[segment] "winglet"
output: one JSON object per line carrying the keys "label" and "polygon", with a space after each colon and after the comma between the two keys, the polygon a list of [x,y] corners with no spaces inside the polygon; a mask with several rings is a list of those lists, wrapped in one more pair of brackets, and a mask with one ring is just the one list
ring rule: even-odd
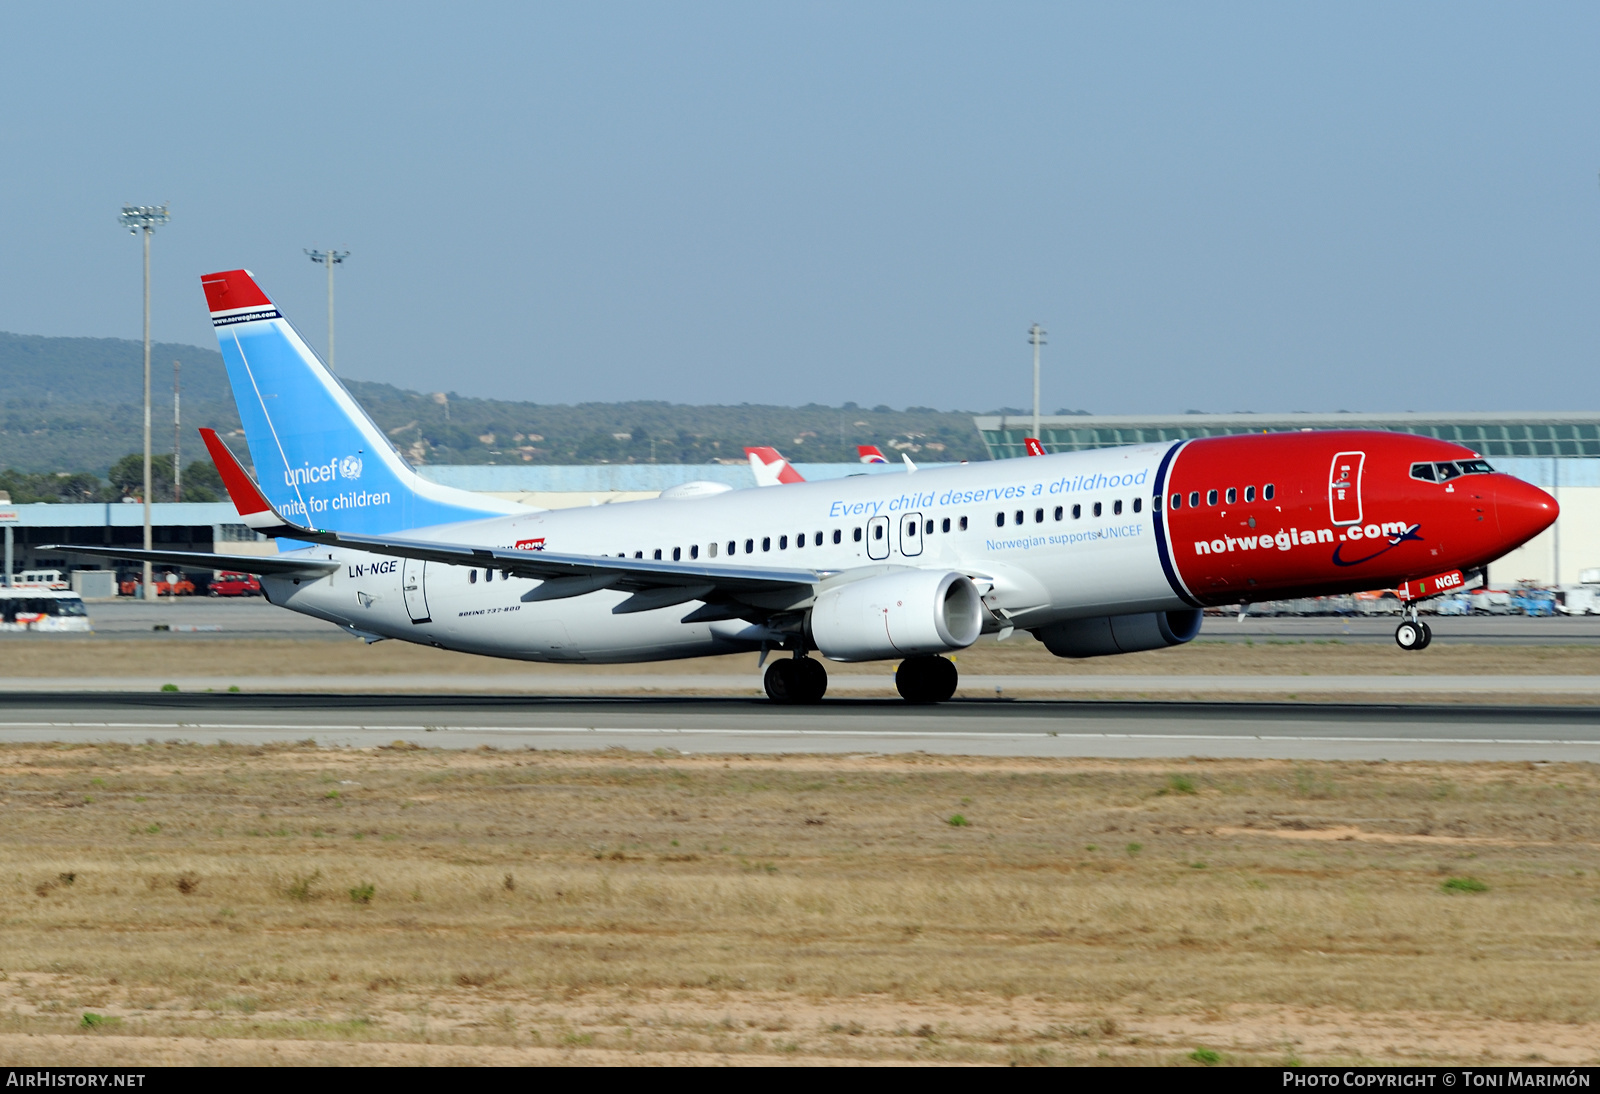
{"label": "winglet", "polygon": [[287,529],[292,526],[279,515],[230,450],[211,428],[201,428],[199,432],[228,493],[244,523],[253,529],[261,531],[277,528]]}

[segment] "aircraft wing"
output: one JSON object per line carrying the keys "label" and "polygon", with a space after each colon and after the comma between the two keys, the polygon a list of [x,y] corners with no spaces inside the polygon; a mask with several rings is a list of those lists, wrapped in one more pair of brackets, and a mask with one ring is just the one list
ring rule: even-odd
{"label": "aircraft wing", "polygon": [[543,579],[546,583],[525,596],[531,600],[557,599],[608,588],[636,593],[635,597],[613,609],[621,613],[695,600],[730,600],[778,611],[800,605],[812,595],[816,585],[834,571],[768,568],[727,569],[703,564],[568,554],[447,542],[406,536],[377,536],[311,529],[294,524],[279,514],[212,429],[201,429],[201,435],[244,524],[265,535],[452,565],[501,569],[516,576]]}
{"label": "aircraft wing", "polygon": [[110,559],[143,561],[195,569],[209,569],[251,574],[319,577],[340,568],[337,562],[290,556],[246,556],[200,552],[171,551],[63,544],[45,545],[39,550],[60,550],[88,556]]}

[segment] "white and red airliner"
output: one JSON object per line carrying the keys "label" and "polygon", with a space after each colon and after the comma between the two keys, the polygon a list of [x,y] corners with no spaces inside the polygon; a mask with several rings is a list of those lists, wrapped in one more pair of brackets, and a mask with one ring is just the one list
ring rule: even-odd
{"label": "white and red airliner", "polygon": [[255,467],[253,479],[211,430],[203,437],[245,524],[280,540],[280,554],[263,558],[73,546],[84,554],[255,572],[272,603],[336,623],[356,634],[531,661],[614,663],[661,660],[743,651],[786,651],[766,668],[766,691],[775,702],[816,702],[828,684],[822,661],[898,660],[897,688],[909,702],[942,702],[956,691],[957,671],[947,656],[987,634],[1027,629],[1059,656],[1077,658],[1163,648],[1195,638],[1206,606],[1397,587],[1411,597],[1395,638],[1402,649],[1424,649],[1431,633],[1416,617],[1415,600],[1447,590],[1551,525],[1559,512],[1553,498],[1451,442],[1387,432],[1339,431],[1249,435],[1132,446],[738,491],[678,488],[658,500],[544,512],[440,487],[417,477],[245,270],[202,278]]}

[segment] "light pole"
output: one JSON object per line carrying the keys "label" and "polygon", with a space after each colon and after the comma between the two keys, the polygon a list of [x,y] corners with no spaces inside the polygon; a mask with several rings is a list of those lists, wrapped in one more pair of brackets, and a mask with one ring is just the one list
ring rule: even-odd
{"label": "light pole", "polygon": [[1032,436],[1042,442],[1040,435],[1041,427],[1040,384],[1040,348],[1045,342],[1046,331],[1038,324],[1034,322],[1029,329],[1029,340],[1033,348],[1033,403]]}
{"label": "light pole", "polygon": [[[152,548],[151,396],[150,272],[150,240],[155,229],[169,222],[168,202],[159,207],[124,205],[118,220],[134,234],[143,234],[143,542],[146,552]],[[146,559],[143,566],[142,599],[152,599],[153,579],[153,564]]]}
{"label": "light pole", "polygon": [[304,250],[313,262],[325,265],[327,270],[328,322],[327,362],[330,372],[335,370],[334,301],[334,268],[351,255],[349,251],[340,252],[336,250]]}

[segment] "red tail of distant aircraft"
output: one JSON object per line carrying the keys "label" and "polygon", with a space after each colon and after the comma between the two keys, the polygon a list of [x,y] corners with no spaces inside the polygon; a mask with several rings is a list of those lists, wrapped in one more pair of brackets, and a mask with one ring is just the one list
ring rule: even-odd
{"label": "red tail of distant aircraft", "polygon": [[1042,456],[1047,455],[1047,452],[1039,439],[1034,437],[1025,437],[1025,446],[1027,455],[1031,457]]}
{"label": "red tail of distant aircraft", "polygon": [[806,481],[774,447],[747,447],[745,451],[758,485],[763,487],[802,482]]}
{"label": "red tail of distant aircraft", "polygon": [[859,462],[865,464],[885,464],[889,462],[885,456],[878,447],[870,445],[857,446]]}

